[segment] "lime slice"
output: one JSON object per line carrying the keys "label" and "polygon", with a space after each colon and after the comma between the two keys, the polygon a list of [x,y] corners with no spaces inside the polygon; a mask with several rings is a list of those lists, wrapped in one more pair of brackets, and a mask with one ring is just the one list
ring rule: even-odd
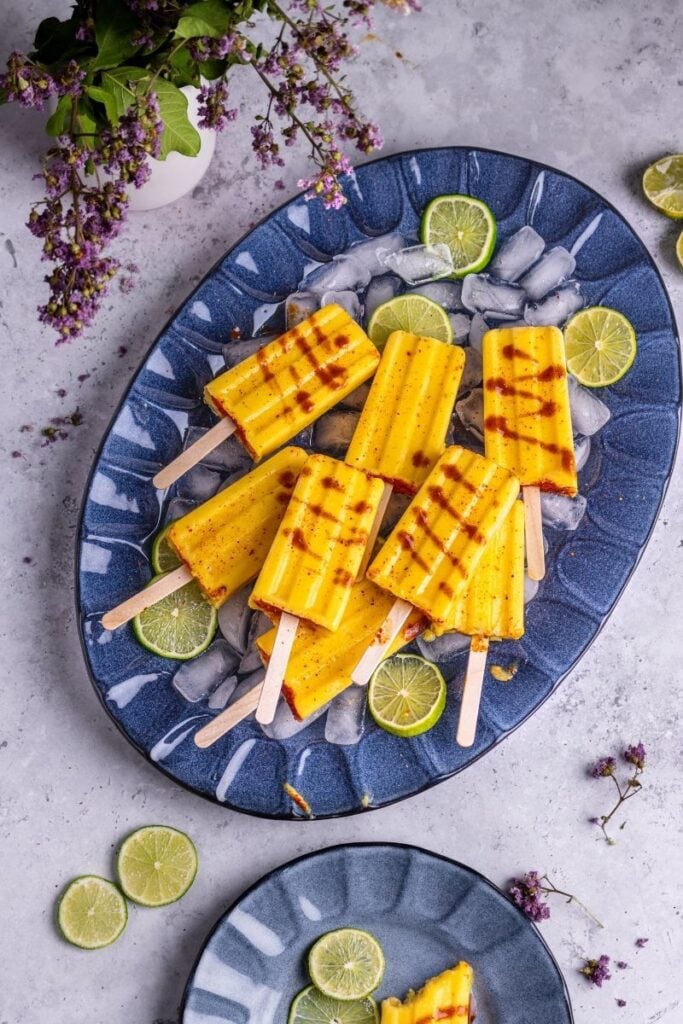
{"label": "lime slice", "polygon": [[453,194],[436,197],[428,205],[423,215],[421,225],[421,238],[424,244],[446,243],[451,251],[455,270],[453,276],[457,278],[482,270],[491,259],[497,236],[496,220],[488,206],[482,201],[466,195]]}
{"label": "lime slice", "polygon": [[682,270],[683,268],[683,232],[682,230],[678,237],[676,245],[676,253],[679,264]]}
{"label": "lime slice", "polygon": [[358,929],[345,928],[327,933],[317,940],[309,952],[308,967],[311,979],[318,990],[332,999],[347,1000],[366,999],[381,983],[385,965],[383,952],[377,940],[367,932]]}
{"label": "lime slice", "polygon": [[[217,624],[217,611],[204,597],[197,583],[192,581],[139,614],[133,621],[133,629],[137,640],[148,650],[162,657],[178,660],[190,660],[204,651],[210,644],[216,632]],[[151,583],[160,577],[154,577]]]}
{"label": "lime slice", "polygon": [[568,370],[582,385],[594,388],[613,384],[622,378],[632,365],[637,351],[636,335],[633,326],[623,314],[611,308],[598,306],[584,309],[575,314],[564,328],[564,335]]}
{"label": "lime slice", "polygon": [[154,825],[140,828],[126,838],[119,849],[117,857],[117,870],[121,888],[127,897],[137,903],[149,907],[157,907],[176,902],[185,894],[192,884],[197,873],[198,861],[196,848],[187,835],[171,827]]}
{"label": "lime slice", "polygon": [[348,1001],[333,999],[325,995],[313,986],[309,986],[297,994],[290,1007],[287,1024],[377,1024],[379,1019],[377,1005],[372,998]]}
{"label": "lime slice", "polygon": [[181,560],[166,538],[171,525],[170,521],[155,537],[152,547],[151,554],[151,562],[153,570],[157,574],[163,574],[176,568],[181,565]]}
{"label": "lime slice", "polygon": [[98,949],[109,945],[117,939],[125,928],[127,920],[127,904],[121,892],[111,881],[95,875],[79,876],[67,886],[59,901],[57,912],[57,923],[63,937],[71,943],[83,949]]}
{"label": "lime slice", "polygon": [[668,216],[674,219],[683,219],[683,153],[664,157],[647,168],[643,176],[643,188],[646,196],[652,204]]}
{"label": "lime slice", "polygon": [[368,335],[378,349],[382,350],[389,336],[395,331],[404,331],[450,343],[453,337],[451,324],[447,313],[439,304],[419,294],[408,294],[395,297],[377,308],[371,317],[368,326]]}
{"label": "lime slice", "polygon": [[379,665],[369,682],[368,703],[373,719],[380,727],[397,736],[406,737],[416,736],[432,728],[442,715],[446,702],[446,686],[443,676],[436,665],[416,655],[408,654],[393,656]]}

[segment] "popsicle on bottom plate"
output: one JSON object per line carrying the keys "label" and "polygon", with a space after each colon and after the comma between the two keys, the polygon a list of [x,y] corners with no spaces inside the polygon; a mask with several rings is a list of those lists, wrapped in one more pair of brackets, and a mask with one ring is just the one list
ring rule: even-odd
{"label": "popsicle on bottom plate", "polygon": [[220,420],[211,430],[159,472],[152,480],[157,488],[168,487],[224,439],[235,431],[253,459],[260,459],[284,444],[370,377],[379,363],[379,352],[358,324],[338,305],[331,303],[265,346],[236,366],[219,375],[207,384],[204,390],[205,400]]}
{"label": "popsicle on bottom plate", "polygon": [[533,579],[541,579],[545,573],[540,506],[540,490],[553,491],[573,496],[578,492],[567,379],[566,359],[562,332],[556,327],[516,327],[490,330],[483,337],[484,427],[486,455],[502,466],[514,472],[522,484],[526,513],[527,559],[529,575]]}
{"label": "popsicle on bottom plate", "polygon": [[472,579],[462,599],[456,605],[446,627],[435,627],[434,632],[438,635],[452,630],[472,637],[456,735],[459,745],[467,747],[474,743],[483,678],[490,640],[517,639],[524,634],[524,509],[521,502],[515,501],[509,513],[486,547]]}
{"label": "popsicle on bottom plate", "polygon": [[427,981],[419,991],[410,993],[404,1003],[396,997],[385,998],[381,1004],[381,1024],[437,1024],[446,1020],[451,1024],[469,1024],[474,1018],[472,1011],[472,990],[474,973],[472,968],[467,962],[461,961],[454,967]]}
{"label": "popsicle on bottom plate", "polygon": [[270,613],[279,613],[278,630],[256,717],[263,724],[270,723],[274,715],[289,655],[301,619],[334,632],[340,625],[367,546],[383,490],[382,482],[366,473],[324,455],[310,455],[301,472],[289,504],[251,595],[250,606]]}
{"label": "popsicle on bottom plate", "polygon": [[102,616],[105,629],[114,629],[195,578],[209,601],[217,607],[258,573],[269,550],[301,472],[308,458],[308,452],[290,445],[171,525],[167,537],[184,564]]}
{"label": "popsicle on bottom plate", "polygon": [[437,627],[445,627],[451,618],[457,603],[463,596],[487,544],[507,515],[519,492],[517,477],[489,460],[459,446],[452,446],[445,451],[368,569],[367,576],[397,599],[375,639],[352,673],[353,682],[365,686],[391,640],[415,606]]}

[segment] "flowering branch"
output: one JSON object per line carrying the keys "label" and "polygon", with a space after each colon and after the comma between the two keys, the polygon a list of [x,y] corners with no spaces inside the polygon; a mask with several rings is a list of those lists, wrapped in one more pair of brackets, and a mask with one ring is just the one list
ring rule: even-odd
{"label": "flowering branch", "polygon": [[588,908],[574,895],[559,889],[551,882],[547,874],[540,875],[539,871],[529,871],[522,877],[512,881],[508,891],[514,904],[521,909],[524,914],[537,923],[550,917],[550,907],[543,897],[550,895],[560,895],[566,898],[566,903],[575,903],[599,928],[603,928],[602,924]]}
{"label": "flowering branch", "polygon": [[[633,766],[633,772],[625,781],[623,785],[619,783],[616,774],[617,763],[615,758],[610,756],[599,759],[590,771],[591,777],[596,779],[606,777],[612,778],[618,794],[615,805],[609,813],[590,819],[592,823],[600,826],[605,840],[609,845],[614,845],[617,841],[608,834],[607,827],[614,815],[625,802],[635,796],[642,788],[642,784],[639,779],[644,770],[646,761],[646,751],[641,741],[637,744],[628,746],[623,753],[623,759]],[[626,820],[621,824],[620,829],[625,828]]]}

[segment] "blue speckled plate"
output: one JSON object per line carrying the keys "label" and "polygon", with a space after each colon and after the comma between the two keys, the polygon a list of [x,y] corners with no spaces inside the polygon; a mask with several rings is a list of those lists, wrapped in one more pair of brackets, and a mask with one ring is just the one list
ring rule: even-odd
{"label": "blue speckled plate", "polygon": [[[453,147],[394,156],[360,167],[353,178],[347,207],[335,214],[298,197],[269,216],[216,265],[159,336],[120,407],[98,455],[86,493],[79,538],[78,601],[85,654],[93,683],[107,710],[135,747],[174,779],[201,794],[242,811],[281,818],[305,816],[282,788],[286,780],[302,793],[316,816],[348,814],[403,798],[454,774],[487,751],[535,710],[583,654],[613,608],[642,551],[657,516],[674,457],[679,426],[680,372],[675,320],[663,284],[645,248],[619,214],[596,193],[569,176],[526,160],[494,152]],[[282,300],[296,289],[306,270],[357,242],[395,229],[415,238],[421,212],[432,196],[456,190],[484,198],[496,215],[502,240],[530,220],[548,244],[579,245],[576,275],[587,302],[618,307],[634,323],[640,341],[636,361],[624,380],[600,393],[613,418],[593,440],[590,457],[580,476],[580,490],[588,499],[588,511],[575,533],[548,530],[548,575],[528,609],[526,633],[521,642],[496,645],[496,662],[520,664],[516,677],[506,684],[487,676],[476,743],[467,751],[453,741],[466,655],[454,652],[439,662],[450,685],[447,709],[436,729],[412,740],[398,739],[369,724],[355,747],[326,743],[322,718],[284,742],[268,739],[251,719],[209,749],[200,751],[192,741],[193,732],[218,711],[206,700],[188,704],[170,683],[178,665],[149,654],[136,643],[129,627],[107,634],[100,625],[100,614],[143,586],[150,576],[149,545],[168,509],[150,482],[154,472],[179,452],[187,427],[208,427],[213,419],[201,401],[203,383],[224,367],[223,346],[235,326],[246,337],[265,324],[282,325]],[[186,509],[185,497],[210,496],[222,481],[225,469],[219,457],[175,485],[176,512]]]}
{"label": "blue speckled plate", "polygon": [[204,946],[187,984],[181,1014],[182,1024],[284,1024],[292,997],[308,983],[304,954],[319,935],[338,927],[355,926],[371,931],[379,940],[386,956],[386,972],[376,1000],[393,995],[404,998],[409,987],[418,988],[429,978],[464,959],[474,966],[478,1024],[569,1024],[574,1018],[561,972],[537,929],[495,886],[471,868],[416,847],[387,844],[361,844],[335,847],[311,854],[273,871],[242,896],[218,922]]}

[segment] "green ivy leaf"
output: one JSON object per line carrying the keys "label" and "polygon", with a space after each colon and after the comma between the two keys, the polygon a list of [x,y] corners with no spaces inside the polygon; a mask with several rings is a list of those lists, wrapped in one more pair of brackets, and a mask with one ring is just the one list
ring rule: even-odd
{"label": "green ivy leaf", "polygon": [[198,131],[191,124],[188,117],[188,102],[186,97],[175,85],[163,79],[157,79],[153,87],[157,94],[161,115],[164,125],[164,129],[161,140],[161,147],[160,158],[164,159],[170,152],[175,151],[187,156],[196,156],[200,149],[201,141]]}
{"label": "green ivy leaf", "polygon": [[75,37],[75,24],[73,19],[62,21],[55,17],[51,17],[41,21],[36,32],[34,43],[35,50],[30,54],[31,58],[42,64],[49,65],[56,63],[62,64],[83,49],[83,45]]}
{"label": "green ivy leaf", "polygon": [[98,0],[95,11],[95,34],[98,52],[92,65],[92,69],[103,69],[115,67],[136,52],[138,47],[132,43],[132,35],[137,23],[131,10],[116,0]]}
{"label": "green ivy leaf", "polygon": [[46,132],[49,136],[54,137],[65,134],[69,131],[72,109],[72,98],[69,96],[62,96],[58,102],[55,110],[48,120],[45,127]]}
{"label": "green ivy leaf", "polygon": [[[104,103],[108,118],[112,124],[116,124],[120,118],[130,107],[135,97],[135,91],[130,83],[139,83],[150,78],[150,74],[147,70],[131,66],[122,67],[103,71],[101,77],[101,91],[109,98],[100,100]],[[94,99],[99,99],[89,91],[89,95]]]}
{"label": "green ivy leaf", "polygon": [[219,38],[227,33],[230,22],[230,15],[222,0],[201,0],[201,2],[192,4],[188,7],[176,26],[175,39],[186,39],[204,36]]}

